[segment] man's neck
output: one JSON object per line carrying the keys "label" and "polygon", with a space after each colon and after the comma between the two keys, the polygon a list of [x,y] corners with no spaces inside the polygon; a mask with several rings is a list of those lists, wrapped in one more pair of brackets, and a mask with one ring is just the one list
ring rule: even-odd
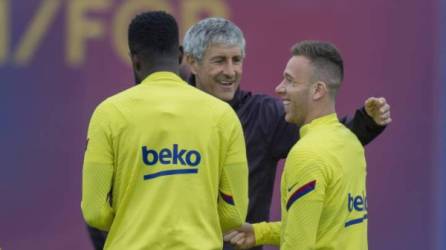
{"label": "man's neck", "polygon": [[178,75],[179,73],[179,66],[178,64],[168,63],[150,63],[152,64],[148,64],[142,72],[143,72],[142,75],[143,76],[141,80],[145,79],[148,76],[153,73],[163,71],[170,72],[174,73]]}
{"label": "man's neck", "polygon": [[161,71],[165,71],[174,73],[178,75],[180,71],[180,66],[175,58],[162,58],[162,57],[150,61],[146,61],[143,65],[142,73],[143,79],[150,75],[150,74]]}
{"label": "man's neck", "polygon": [[311,123],[314,120],[319,118],[336,112],[334,102],[333,104],[316,107],[312,110],[309,113],[306,119],[305,120],[304,125],[307,124]]}

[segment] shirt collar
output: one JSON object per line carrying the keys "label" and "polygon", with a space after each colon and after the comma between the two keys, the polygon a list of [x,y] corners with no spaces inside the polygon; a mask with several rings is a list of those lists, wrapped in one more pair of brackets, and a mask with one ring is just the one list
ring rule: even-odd
{"label": "shirt collar", "polygon": [[172,72],[166,71],[157,71],[159,72],[155,72],[147,76],[141,83],[141,84],[145,84],[151,82],[161,80],[182,81],[183,81],[178,75]]}
{"label": "shirt collar", "polygon": [[246,98],[251,94],[244,91],[240,90],[240,88],[237,88],[237,89],[232,100],[228,101],[228,102],[230,105],[234,110],[238,110],[240,107],[240,106],[246,99]]}
{"label": "shirt collar", "polygon": [[302,137],[306,135],[310,131],[313,129],[322,125],[332,124],[334,123],[338,123],[339,121],[336,113],[332,113],[321,117],[319,117],[311,121],[310,123],[306,124],[300,128],[300,136]]}

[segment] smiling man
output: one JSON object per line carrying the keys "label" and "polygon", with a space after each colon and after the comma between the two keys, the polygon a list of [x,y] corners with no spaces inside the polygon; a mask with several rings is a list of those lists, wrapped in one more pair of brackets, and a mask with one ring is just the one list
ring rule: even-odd
{"label": "smiling man", "polygon": [[[240,54],[240,48],[237,46],[227,46],[223,44],[216,43],[209,46],[202,60],[200,61],[191,56],[187,56],[187,61],[191,66],[191,71],[196,75],[196,86],[200,89],[208,93],[212,93],[216,97],[225,101],[231,101],[234,96],[240,83],[242,71],[243,55]],[[227,58],[231,58],[228,64]]]}
{"label": "smiling man", "polygon": [[[205,92],[229,103],[236,112],[242,124],[246,143],[249,168],[249,204],[247,221],[251,223],[267,221],[269,216],[277,164],[280,160],[285,158],[293,145],[299,140],[299,127],[284,120],[285,112],[281,101],[271,96],[240,89],[240,82],[243,71],[243,61],[246,55],[245,50],[246,42],[242,31],[233,23],[227,19],[211,17],[201,20],[190,28],[184,37],[183,44],[186,57],[186,62],[189,66],[192,76],[190,83]],[[390,113],[390,107],[384,98],[372,98],[366,100],[364,108],[358,109],[352,119],[342,118],[341,122],[356,135],[363,145],[368,144],[382,132],[387,124],[391,122]],[[229,249],[229,245],[224,248]]]}
{"label": "smiling man", "polygon": [[316,41],[305,41],[295,45],[292,50],[292,55],[285,68],[282,82],[276,87],[276,91],[281,98],[286,112],[285,120],[300,127],[301,138],[292,148],[287,158],[281,181],[282,222],[247,224],[238,231],[226,235],[225,239],[243,249],[258,245],[266,244],[279,245],[281,250],[322,249],[345,250],[364,250],[368,249],[367,236],[366,164],[363,147],[355,135],[339,122],[335,109],[335,99],[343,78],[343,61],[337,49],[332,44]]}

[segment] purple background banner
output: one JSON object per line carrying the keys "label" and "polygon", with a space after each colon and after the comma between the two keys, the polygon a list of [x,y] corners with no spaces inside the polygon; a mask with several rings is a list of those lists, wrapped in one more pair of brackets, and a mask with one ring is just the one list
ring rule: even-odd
{"label": "purple background banner", "polygon": [[[192,24],[201,18],[211,15],[228,17],[241,27],[247,39],[247,55],[241,87],[257,92],[274,94],[274,88],[281,79],[282,71],[290,55],[289,49],[295,42],[308,39],[332,41],[341,51],[345,60],[346,76],[337,104],[339,115],[351,115],[370,96],[384,96],[392,106],[393,122],[382,135],[366,148],[368,169],[369,249],[390,250],[446,249],[444,237],[446,223],[444,214],[445,202],[444,167],[446,163],[443,153],[446,148],[444,128],[446,121],[445,83],[446,55],[443,46],[446,39],[444,29],[446,5],[436,0],[383,0],[365,1],[343,0],[336,1],[314,0],[247,1],[226,0],[176,0],[166,1],[154,0],[128,1],[106,0],[0,0],[0,115],[0,148],[2,163],[0,178],[0,248],[4,250],[17,249],[92,249],[80,212],[82,158],[88,121],[95,106],[103,99],[132,85],[133,79],[127,57],[126,36],[127,26],[133,16],[143,10],[166,9],[177,17],[182,33]],[[280,218],[279,199],[276,191],[271,217]]]}
{"label": "purple background banner", "polygon": [[[434,190],[438,192],[433,192],[436,197],[436,218],[437,223],[435,223],[437,227],[435,232],[436,238],[435,244],[436,249],[446,249],[446,216],[444,212],[446,209],[446,182],[444,181],[446,178],[446,132],[444,128],[446,128],[446,79],[446,48],[443,46],[438,46],[437,57],[437,67],[438,72],[436,75],[439,79],[435,88],[439,94],[435,97],[436,104],[439,108],[436,113],[438,120],[436,124],[437,138],[436,142],[437,147],[435,151],[436,153],[436,161],[434,173],[436,173],[436,185]],[[446,44],[446,30],[444,26],[446,22],[446,1],[441,1],[439,7],[437,10],[439,23],[444,25],[439,27],[438,32],[440,36],[439,44]]]}

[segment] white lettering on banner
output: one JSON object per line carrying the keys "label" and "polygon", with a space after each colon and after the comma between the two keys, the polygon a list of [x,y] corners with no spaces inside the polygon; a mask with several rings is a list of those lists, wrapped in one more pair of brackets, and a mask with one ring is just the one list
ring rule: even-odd
{"label": "white lettering on banner", "polygon": [[9,38],[8,34],[9,32],[8,27],[9,29],[9,7],[8,0],[0,0],[0,65],[4,63],[6,60],[8,56]]}
{"label": "white lettering on banner", "polygon": [[31,21],[29,26],[21,40],[19,46],[14,55],[14,62],[18,65],[25,65],[29,63],[42,39],[47,32],[51,23],[56,15],[59,8],[61,4],[61,0],[45,0],[40,6],[37,11],[34,17]]}
{"label": "white lettering on banner", "polygon": [[104,36],[105,32],[104,25],[99,20],[87,17],[88,11],[103,11],[109,8],[110,4],[110,0],[70,0],[67,15],[67,31],[68,33],[66,41],[67,57],[67,61],[69,65],[77,66],[85,62],[86,44],[88,39],[98,39]]}
{"label": "white lettering on banner", "polygon": [[[98,41],[109,45],[119,59],[129,64],[127,41],[127,29],[130,22],[135,15],[143,11],[154,10],[164,10],[176,16],[180,27],[181,35],[193,24],[205,16],[220,16],[228,18],[230,14],[230,10],[226,0],[208,0],[204,1],[188,0],[177,1],[155,0],[127,0],[115,5],[113,0],[42,0],[37,7],[23,33],[19,35],[19,40],[16,48],[11,48],[10,42],[12,31],[12,18],[11,11],[13,2],[9,0],[0,0],[0,67],[8,63],[24,67],[36,62],[35,54],[42,46],[42,41],[51,42],[51,38],[58,33],[50,32],[61,12],[63,12],[65,44],[63,54],[55,50],[47,52],[62,55],[67,65],[74,68],[79,68],[88,60],[88,56],[93,54],[88,49],[88,43],[92,41]],[[110,16],[110,20],[103,17]]]}

